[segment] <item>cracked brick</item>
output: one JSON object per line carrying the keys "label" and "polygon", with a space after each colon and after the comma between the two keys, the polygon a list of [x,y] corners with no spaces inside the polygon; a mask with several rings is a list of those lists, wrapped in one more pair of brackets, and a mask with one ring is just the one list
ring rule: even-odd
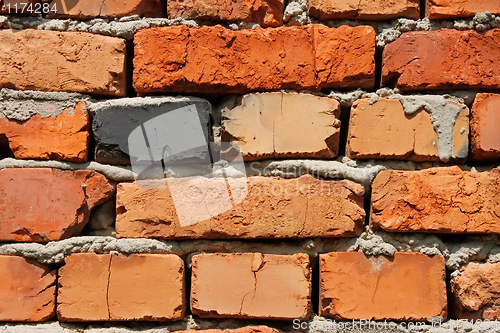
{"label": "cracked brick", "polygon": [[444,257],[437,255],[432,257],[417,253],[395,253],[393,258],[382,256],[367,257],[363,252],[334,252],[320,255],[320,315],[338,320],[359,319],[417,321],[427,321],[430,316],[447,317],[447,306]]}
{"label": "cracked brick", "polygon": [[443,168],[434,168],[418,171],[404,171],[386,170],[379,173],[372,184],[372,208],[370,220],[370,224],[373,229],[381,229],[391,232],[465,233],[485,233],[500,234],[500,207],[498,200],[500,193],[500,171],[496,168],[486,172],[476,172],[462,171],[458,166]]}
{"label": "cracked brick", "polygon": [[[170,321],[182,319],[185,313],[185,305],[184,264],[180,257],[170,254],[133,254],[129,255],[113,254],[77,253],[66,257],[64,266],[59,270],[59,288],[57,313],[59,321],[68,322],[95,321],[131,321],[135,320],[152,321]],[[87,273],[82,275],[82,270]]]}
{"label": "cracked brick", "polygon": [[235,253],[231,254],[216,253],[212,254],[199,254],[192,257],[192,269],[191,308],[193,313],[203,318],[241,318],[284,319],[296,319],[307,320],[310,314],[311,280],[311,274],[308,255],[304,254],[286,255],[277,255],[254,253]]}

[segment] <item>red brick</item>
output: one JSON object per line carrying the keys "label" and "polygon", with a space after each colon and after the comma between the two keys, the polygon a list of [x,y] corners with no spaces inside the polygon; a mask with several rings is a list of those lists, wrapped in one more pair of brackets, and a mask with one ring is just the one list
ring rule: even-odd
{"label": "red brick", "polygon": [[127,321],[138,320],[153,321],[176,320],[182,319],[185,312],[184,263],[178,256],[169,254],[132,254],[128,256],[117,254],[108,254],[80,253],[71,255],[65,259],[65,264],[59,271],[59,281],[57,314],[59,320],[72,322],[83,321]]}
{"label": "red brick", "polygon": [[86,162],[88,157],[89,129],[90,121],[85,102],[81,101],[76,104],[74,110],[66,110],[55,117],[43,117],[37,114],[25,121],[11,120],[5,117],[0,112],[0,133],[4,134],[8,142],[10,148],[17,159],[39,159],[64,160],[79,163]]}
{"label": "red brick", "polygon": [[500,42],[500,29],[495,29],[480,33],[471,30],[465,31],[444,29],[435,31],[419,31],[404,33],[395,41],[385,46],[383,53],[382,86],[394,86],[402,90],[443,89],[468,88],[495,89],[500,88],[500,53],[490,51],[497,49]]}
{"label": "red brick", "polygon": [[89,170],[68,171],[46,168],[28,168],[24,169],[6,169],[0,170],[0,229],[0,241],[49,241],[63,239],[79,233],[88,221],[91,209],[109,199],[115,192],[114,184],[101,174]]}
{"label": "red brick", "polygon": [[414,19],[420,19],[419,0],[384,0],[380,1],[374,0],[308,0],[308,14],[321,20],[336,19],[355,19],[380,20],[404,17]]}
{"label": "red brick", "polygon": [[329,159],[337,156],[340,136],[340,103],[334,99],[307,94],[272,92],[245,95],[234,109],[222,109],[222,140],[229,142],[243,155],[244,160],[258,160],[268,158],[320,158]]}
{"label": "red brick", "polygon": [[497,130],[500,128],[500,94],[496,94],[480,93],[482,94],[477,94],[472,107],[471,128],[471,157],[473,161],[490,162],[500,160],[500,131]]}
{"label": "red brick", "polygon": [[299,90],[304,89],[318,90],[325,88],[341,87],[345,89],[358,87],[366,89],[373,89],[375,69],[374,55],[375,49],[375,33],[373,28],[364,26],[331,28],[321,25],[310,25],[301,27],[287,27],[233,31],[219,26],[211,27],[207,26],[190,28],[183,26],[164,27],[139,30],[135,35],[134,80],[134,88],[141,95],[158,92],[209,93],[213,94],[242,93],[258,90],[273,90],[287,88]]}
{"label": "red brick", "polygon": [[34,260],[16,256],[12,256],[0,255],[0,321],[26,321],[35,322],[48,320],[55,316],[56,294],[56,270],[47,265],[41,264]]}
{"label": "red brick", "polygon": [[77,92],[109,96],[125,96],[126,82],[125,60],[126,44],[124,39],[81,32],[61,32],[29,29],[24,31],[0,30],[0,37],[0,87],[21,90],[60,91]]}
{"label": "red brick", "polygon": [[57,9],[57,14],[51,11],[47,17],[70,18],[81,19],[79,20],[88,19],[99,17],[111,19],[125,16],[138,15],[142,17],[164,17],[166,11],[165,9],[166,5],[165,0],[129,0],[125,1],[121,0],[88,1],[80,1],[52,0],[50,3],[50,8]]}
{"label": "red brick", "polygon": [[400,320],[426,321],[430,316],[436,316],[447,317],[447,301],[445,277],[445,262],[443,257],[437,255],[432,257],[417,253],[402,253],[398,252],[391,258],[380,256],[367,258],[362,252],[335,252],[320,255],[320,315],[339,320],[353,319]]}
{"label": "red brick", "polygon": [[[171,194],[169,189],[148,189],[133,183],[119,183],[117,190],[117,211],[116,230],[118,238],[165,238],[169,239],[190,238],[220,239],[229,238],[349,237],[361,235],[365,214],[363,207],[363,189],[361,185],[347,180],[341,181],[320,181],[308,175],[295,179],[256,177],[248,178],[248,194],[244,200],[229,210],[197,223],[181,223]],[[190,183],[182,183],[182,190],[177,185],[177,197],[191,198],[192,202],[188,212],[194,216],[208,209],[215,210],[219,207],[210,207],[214,203],[202,201],[206,197],[222,198],[227,192],[226,184],[222,180],[199,177],[190,179]],[[233,197],[239,197],[234,190]],[[177,201],[177,207],[183,205]],[[180,210],[183,215],[187,210]],[[201,199],[199,193],[203,194]]]}
{"label": "red brick", "polygon": [[488,11],[493,14],[500,14],[500,2],[496,0],[426,0],[426,16],[431,19],[459,18],[460,17],[471,17],[478,13],[480,13]]}
{"label": "red brick", "polygon": [[177,18],[192,19],[203,19],[217,21],[238,21],[257,22],[263,27],[276,27],[283,24],[283,20],[284,0],[243,0],[231,1],[227,0],[223,1],[213,0],[187,0],[172,0],[167,2],[167,6],[168,18],[173,19]]}
{"label": "red brick", "polygon": [[[423,109],[413,116],[406,115],[401,103],[398,99],[379,98],[377,102],[370,104],[370,99],[360,99],[353,103],[351,110],[346,155],[353,159],[397,159],[419,161],[439,161],[438,139],[431,120],[430,114]],[[463,152],[468,150],[468,135],[469,121],[468,116],[469,112],[468,108],[463,108],[455,123],[453,151],[452,158],[464,158],[468,157]],[[449,100],[448,103],[456,104],[456,102]],[[461,128],[467,129],[462,133]]]}
{"label": "red brick", "polygon": [[500,263],[478,263],[470,262],[460,273],[460,275],[453,277],[450,282],[451,288],[451,300],[450,313],[454,318],[461,319],[472,319],[476,320],[481,319],[496,320],[500,320],[500,300],[498,296],[500,293]]}
{"label": "red brick", "polygon": [[500,193],[500,172],[497,168],[485,173],[462,171],[458,166],[443,168],[433,168],[420,171],[401,171],[387,170],[379,173],[372,184],[372,208],[370,225],[375,229],[381,228],[391,232],[422,232],[445,233],[500,233],[500,207],[498,200]]}
{"label": "red brick", "polygon": [[191,308],[193,313],[203,318],[227,318],[231,317],[240,318],[285,319],[297,319],[307,320],[310,314],[311,280],[311,274],[308,255],[304,254],[286,255],[277,255],[254,253],[238,253],[228,254],[217,253],[213,254],[200,254],[192,257],[192,269]]}

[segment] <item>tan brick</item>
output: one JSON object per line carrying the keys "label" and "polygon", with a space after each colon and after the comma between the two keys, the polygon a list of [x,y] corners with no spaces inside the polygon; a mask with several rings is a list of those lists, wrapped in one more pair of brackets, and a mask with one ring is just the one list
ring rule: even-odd
{"label": "tan brick", "polygon": [[471,158],[475,161],[485,162],[500,161],[500,131],[497,130],[500,128],[500,94],[495,94],[481,93],[476,95],[472,108],[471,127]]}
{"label": "tan brick", "polygon": [[89,129],[90,123],[89,116],[86,110],[86,103],[82,101],[76,104],[73,110],[69,109],[54,117],[42,117],[37,113],[27,120],[21,122],[15,119],[10,119],[5,117],[0,110],[0,132],[4,135],[8,142],[9,148],[17,159],[39,159],[64,160],[79,163],[86,162],[88,157]]}
{"label": "tan brick", "polygon": [[471,17],[478,13],[480,13],[488,11],[493,14],[500,14],[500,1],[496,0],[426,0],[426,16],[431,19],[459,18],[460,17]]}
{"label": "tan brick", "polygon": [[259,90],[263,91],[288,88],[297,90],[306,89],[318,90],[325,88],[340,87],[344,89],[358,87],[368,89],[373,88],[375,69],[374,55],[375,49],[375,33],[373,28],[364,26],[331,28],[321,25],[309,25],[301,27],[285,27],[234,31],[218,26],[210,27],[206,26],[190,28],[183,26],[164,27],[138,30],[134,38],[134,88],[141,95],[158,92],[208,93],[213,94],[242,93]]}
{"label": "tan brick", "polygon": [[35,322],[48,320],[55,316],[56,294],[56,270],[49,265],[41,264],[32,259],[27,259],[17,256],[0,255],[0,321],[33,321]]}
{"label": "tan brick", "polygon": [[404,320],[425,321],[432,316],[447,317],[447,306],[445,274],[445,262],[442,256],[436,255],[432,257],[417,253],[396,253],[392,259],[384,256],[366,257],[362,252],[334,252],[320,255],[320,315],[339,320],[353,319],[396,320]]}
{"label": "tan brick", "polygon": [[500,29],[495,29],[480,33],[471,30],[465,31],[443,29],[435,31],[417,31],[405,33],[395,41],[385,46],[383,53],[382,86],[393,86],[403,90],[444,89],[466,88],[495,89],[500,88],[500,52],[491,52],[500,42]]}
{"label": "tan brick", "polygon": [[274,93],[266,93],[250,94],[243,97],[240,103],[231,108],[222,108],[222,140],[231,142],[242,154],[245,160],[255,160],[269,158],[332,158],[337,156],[340,133],[340,104],[334,99],[306,94],[272,92]]}
{"label": "tan brick", "polygon": [[115,184],[101,174],[88,170],[71,171],[46,168],[27,168],[23,169],[0,169],[0,241],[49,241],[63,239],[79,233],[88,221],[91,209],[109,199],[115,192]]}
{"label": "tan brick", "polygon": [[471,262],[462,270],[460,274],[452,278],[450,282],[451,288],[451,298],[450,313],[454,318],[463,319],[487,319],[492,321],[496,320],[500,320],[500,300],[498,296],[500,293],[500,263],[477,263]]}
{"label": "tan brick", "polygon": [[201,254],[193,256],[192,261],[193,272],[191,294],[191,308],[193,313],[202,317],[223,317],[277,319],[297,319],[308,320],[310,311],[311,283],[311,274],[308,255],[304,254],[286,255],[277,255],[254,253],[238,253],[228,254],[216,253],[214,254]]}
{"label": "tan brick", "polygon": [[60,321],[121,321],[142,320],[149,321],[180,320],[184,315],[185,311],[184,292],[184,263],[178,256],[169,254],[132,254],[128,256],[117,254],[108,254],[80,253],[71,255],[65,259],[65,265],[59,270],[59,288],[57,314]]}
{"label": "tan brick", "polygon": [[168,18],[173,19],[180,17],[186,19],[204,19],[216,21],[238,21],[257,22],[263,27],[276,27],[283,24],[283,20],[284,0],[243,0],[231,1],[227,0],[223,1],[215,0],[187,0],[172,0],[167,2],[167,6]]}
{"label": "tan brick", "polygon": [[[208,239],[233,238],[347,237],[361,235],[365,214],[363,207],[363,186],[347,180],[339,181],[320,181],[308,175],[295,179],[256,177],[248,178],[248,195],[231,209],[197,223],[181,225],[176,209],[183,204],[188,205],[188,209],[181,210],[194,216],[204,213],[206,209],[216,211],[219,207],[212,207],[201,199],[208,197],[222,198],[228,192],[224,181],[201,177],[189,179],[189,183],[181,183],[182,187],[177,186],[176,197],[190,198],[184,202],[175,202],[167,185],[167,189],[154,189],[142,187],[135,183],[119,183],[117,190],[117,211],[116,230],[118,238],[166,238],[170,239],[189,238],[203,238]],[[199,199],[199,193],[203,193],[203,198]],[[233,192],[235,200],[238,195]]]}
{"label": "tan brick", "polygon": [[382,20],[403,17],[414,19],[420,19],[419,0],[383,0],[379,1],[371,0],[308,0],[307,2],[309,15],[317,18],[321,20],[336,19],[341,19],[345,18],[352,19]]}
{"label": "tan brick", "polygon": [[0,30],[0,39],[0,87],[21,90],[60,91],[77,92],[109,96],[125,96],[126,82],[125,62],[126,44],[124,39],[81,32],[61,32],[29,29],[24,31]]}
{"label": "tan brick", "polygon": [[166,0],[118,0],[92,1],[79,1],[53,0],[50,3],[50,8],[58,12],[50,11],[46,17],[69,18],[73,18],[82,20],[94,18],[98,17],[111,19],[125,16],[138,15],[142,17],[164,17],[166,10]]}
{"label": "tan brick", "polygon": [[[418,161],[439,161],[438,139],[431,120],[430,114],[423,109],[414,115],[406,115],[400,100],[395,99],[379,98],[377,102],[370,104],[370,99],[357,100],[352,106],[351,111],[346,156],[355,159],[396,159]],[[468,149],[469,108],[463,108],[455,123],[453,150],[452,158],[466,158]],[[456,103],[449,99],[448,103]]]}
{"label": "tan brick", "polygon": [[375,229],[381,228],[391,232],[422,232],[445,233],[500,233],[500,207],[498,200],[500,193],[500,172],[497,168],[485,173],[462,171],[458,166],[443,168],[433,168],[420,171],[401,171],[387,170],[379,173],[372,184],[372,208],[370,225]]}

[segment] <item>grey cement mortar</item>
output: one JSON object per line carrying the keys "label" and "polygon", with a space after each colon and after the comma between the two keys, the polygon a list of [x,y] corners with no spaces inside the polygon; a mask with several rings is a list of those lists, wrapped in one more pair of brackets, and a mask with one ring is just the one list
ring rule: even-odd
{"label": "grey cement mortar", "polygon": [[74,111],[75,104],[80,101],[89,101],[89,96],[76,93],[27,91],[20,91],[4,88],[0,90],[0,114],[10,119],[22,121],[28,120],[32,116],[37,114],[43,117],[56,117],[65,110]]}

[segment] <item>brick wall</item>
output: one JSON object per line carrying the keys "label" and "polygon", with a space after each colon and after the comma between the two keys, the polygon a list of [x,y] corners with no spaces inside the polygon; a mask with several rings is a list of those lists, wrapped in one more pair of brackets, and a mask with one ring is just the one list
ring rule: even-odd
{"label": "brick wall", "polygon": [[159,0],[101,1],[29,1],[1,0],[0,5],[0,318],[0,332],[176,332],[249,333],[371,331],[444,332],[500,332],[500,134],[500,1],[437,0],[359,1],[316,0],[196,1]]}

